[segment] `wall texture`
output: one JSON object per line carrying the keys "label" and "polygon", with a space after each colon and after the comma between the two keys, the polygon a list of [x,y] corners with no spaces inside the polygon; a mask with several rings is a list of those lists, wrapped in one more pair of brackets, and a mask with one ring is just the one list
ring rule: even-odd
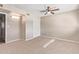
{"label": "wall texture", "polygon": [[41,17],[41,35],[46,35],[60,37],[64,37],[69,36],[76,32],[78,28],[78,11],[70,11],[72,12],[67,12],[55,15],[49,16],[47,16]]}

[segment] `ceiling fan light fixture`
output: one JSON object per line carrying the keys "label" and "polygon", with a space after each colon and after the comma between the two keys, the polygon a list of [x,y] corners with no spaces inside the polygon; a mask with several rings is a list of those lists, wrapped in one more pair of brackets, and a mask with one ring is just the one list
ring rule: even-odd
{"label": "ceiling fan light fixture", "polygon": [[49,6],[48,5],[46,9],[41,11],[41,12],[45,12],[45,14],[43,15],[50,14],[54,15],[55,14],[54,11],[58,11],[60,9],[55,7],[52,8]]}

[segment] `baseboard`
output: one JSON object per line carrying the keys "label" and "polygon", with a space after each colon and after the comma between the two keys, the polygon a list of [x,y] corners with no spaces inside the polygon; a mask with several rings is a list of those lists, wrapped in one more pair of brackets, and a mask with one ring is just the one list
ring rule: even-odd
{"label": "baseboard", "polygon": [[21,39],[18,39],[14,40],[8,41],[5,43],[11,43],[19,40]]}
{"label": "baseboard", "polygon": [[79,42],[77,41],[67,39],[55,37],[53,37],[45,36],[51,39],[54,39],[64,41],[72,43],[76,43],[79,44]]}
{"label": "baseboard", "polygon": [[41,35],[39,35],[28,39],[25,40],[28,41],[40,36]]}
{"label": "baseboard", "polygon": [[37,37],[33,37],[33,38],[26,39],[26,41],[29,41]]}

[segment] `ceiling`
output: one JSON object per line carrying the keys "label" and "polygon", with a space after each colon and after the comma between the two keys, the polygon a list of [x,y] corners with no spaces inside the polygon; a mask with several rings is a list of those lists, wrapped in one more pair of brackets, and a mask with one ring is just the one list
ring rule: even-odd
{"label": "ceiling", "polygon": [[22,9],[26,11],[28,10],[32,11],[36,11],[40,12],[41,10],[45,10],[46,9],[46,5],[47,6],[55,7],[55,6],[60,9],[58,12],[64,12],[72,10],[77,9],[79,8],[79,5],[77,4],[10,4],[10,6],[16,7]]}

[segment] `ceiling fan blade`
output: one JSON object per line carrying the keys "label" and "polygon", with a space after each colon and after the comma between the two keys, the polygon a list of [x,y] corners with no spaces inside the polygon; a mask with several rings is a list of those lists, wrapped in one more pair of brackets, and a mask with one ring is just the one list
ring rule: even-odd
{"label": "ceiling fan blade", "polygon": [[51,12],[51,14],[54,14],[54,12]]}
{"label": "ceiling fan blade", "polygon": [[46,12],[46,10],[41,10],[43,11],[39,11],[42,12]]}
{"label": "ceiling fan blade", "polygon": [[47,6],[47,9],[50,9],[50,6]]}
{"label": "ceiling fan blade", "polygon": [[56,9],[50,11],[58,11],[60,9],[58,8]]}
{"label": "ceiling fan blade", "polygon": [[46,12],[44,15],[46,15],[48,13]]}

